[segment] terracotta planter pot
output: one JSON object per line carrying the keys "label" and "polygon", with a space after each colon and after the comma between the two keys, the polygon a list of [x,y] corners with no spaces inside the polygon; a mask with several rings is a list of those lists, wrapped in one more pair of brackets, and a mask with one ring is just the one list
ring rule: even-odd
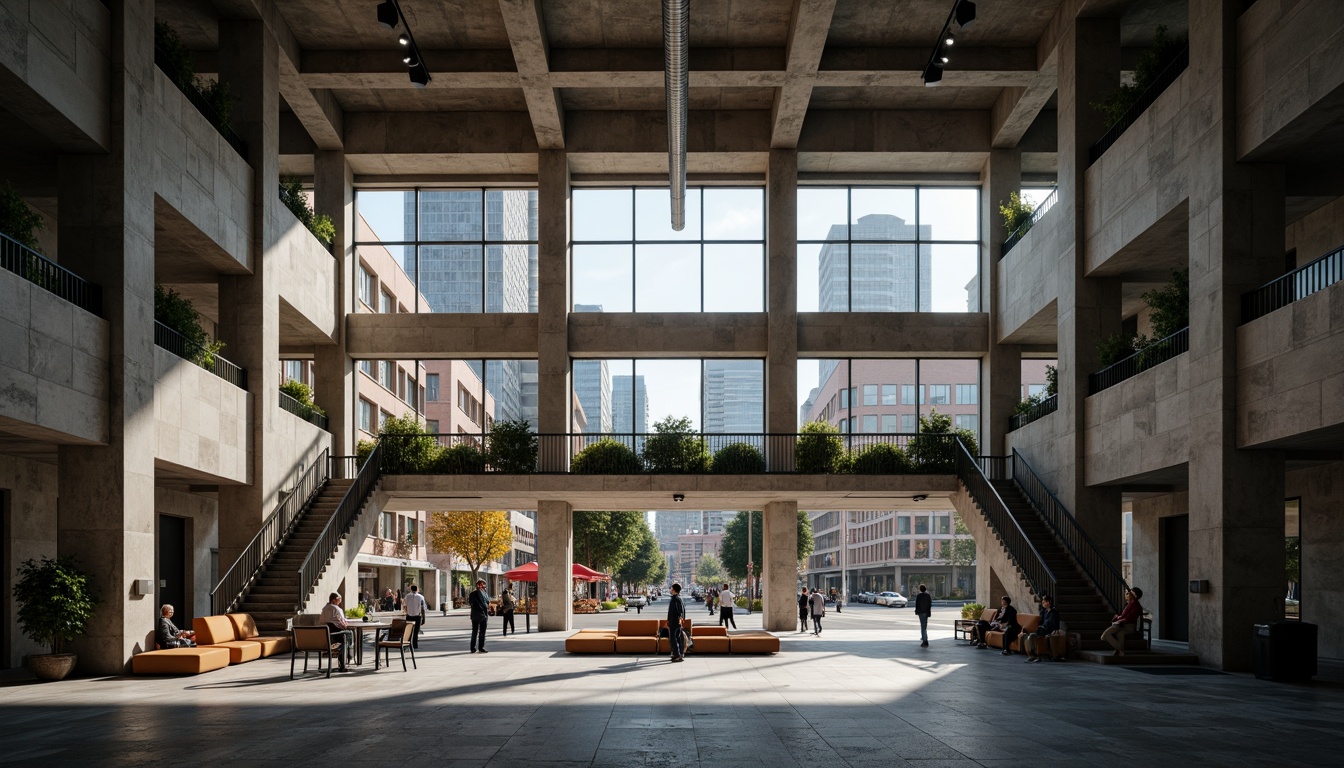
{"label": "terracotta planter pot", "polygon": [[27,666],[39,680],[50,681],[58,681],[63,679],[74,669],[77,658],[76,654],[42,654],[27,656]]}

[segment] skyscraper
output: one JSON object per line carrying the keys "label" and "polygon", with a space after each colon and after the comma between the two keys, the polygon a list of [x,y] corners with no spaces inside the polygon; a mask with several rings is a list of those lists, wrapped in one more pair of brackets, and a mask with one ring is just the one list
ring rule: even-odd
{"label": "skyscraper", "polygon": [[861,217],[849,227],[850,245],[845,244],[845,225],[833,225],[827,237],[841,242],[824,244],[819,255],[819,311],[875,311],[898,312],[928,311],[931,306],[931,249],[908,241],[932,238],[932,227],[928,225],[918,227],[897,216],[889,214],[870,214]]}
{"label": "skyscraper", "polygon": [[643,434],[649,431],[649,410],[644,376],[617,375],[612,377],[612,415],[613,431],[617,433],[626,433]]}
{"label": "skyscraper", "polygon": [[710,359],[704,361],[703,369],[704,415],[704,429],[705,433],[730,434],[760,434],[764,428],[764,365],[759,360],[724,360]]}
{"label": "skyscraper", "polygon": [[[586,432],[590,434],[605,434],[613,432],[612,405],[612,382],[607,360],[575,360],[573,364],[572,382],[574,392],[583,410],[587,420]],[[602,312],[602,305],[576,304],[573,312]]]}

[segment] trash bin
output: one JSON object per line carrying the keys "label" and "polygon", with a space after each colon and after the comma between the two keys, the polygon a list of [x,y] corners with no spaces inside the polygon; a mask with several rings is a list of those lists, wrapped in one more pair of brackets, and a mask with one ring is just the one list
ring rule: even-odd
{"label": "trash bin", "polygon": [[1278,681],[1307,680],[1317,674],[1317,625],[1294,621],[1282,621],[1269,624],[1256,624],[1253,629],[1253,670],[1257,678]]}

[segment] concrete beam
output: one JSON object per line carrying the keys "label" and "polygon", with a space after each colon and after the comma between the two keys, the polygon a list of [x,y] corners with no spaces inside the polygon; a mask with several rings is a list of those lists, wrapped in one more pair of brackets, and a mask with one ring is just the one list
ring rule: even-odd
{"label": "concrete beam", "polygon": [[680,354],[717,358],[764,357],[766,353],[766,314],[762,313],[572,313],[569,317],[569,350],[573,358],[657,358]]}
{"label": "concrete beam", "polygon": [[981,313],[810,312],[798,314],[798,357],[980,357],[988,350],[988,315]]}
{"label": "concrete beam", "polygon": [[786,82],[775,92],[771,115],[771,148],[792,148],[797,146],[821,59],[837,0],[794,0],[786,51]]}
{"label": "concrete beam", "polygon": [[548,44],[542,20],[539,0],[500,0],[500,8],[511,46],[519,78],[532,120],[538,146],[543,149],[564,149],[564,114],[557,95],[549,81]]}
{"label": "concrete beam", "polygon": [[346,315],[346,352],[352,359],[531,359],[537,356],[538,322],[536,314],[526,313],[513,314],[445,313],[374,314],[357,313]]}

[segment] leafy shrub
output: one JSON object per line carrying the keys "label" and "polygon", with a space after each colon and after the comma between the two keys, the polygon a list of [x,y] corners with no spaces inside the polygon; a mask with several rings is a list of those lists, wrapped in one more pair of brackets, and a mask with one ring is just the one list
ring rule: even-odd
{"label": "leafy shrub", "polygon": [[209,81],[195,76],[194,61],[174,29],[163,21],[155,21],[155,46],[164,58],[166,73],[179,89],[185,93],[195,89],[214,111],[213,123],[217,129],[227,129],[237,98],[231,91],[226,83],[219,81]]}
{"label": "leafy shrub", "polygon": [[1150,318],[1153,328],[1153,336],[1158,340],[1168,337],[1189,326],[1189,270],[1172,270],[1172,281],[1162,288],[1142,293],[1141,298],[1151,310]]}
{"label": "leafy shrub", "polygon": [[211,339],[202,326],[200,317],[191,301],[171,289],[167,289],[156,283],[154,315],[156,320],[180,334],[184,338],[186,358],[193,362],[207,368],[213,367],[216,355],[226,346],[223,342]]}
{"label": "leafy shrub", "polygon": [[714,454],[710,468],[711,472],[715,474],[756,474],[764,472],[766,468],[766,463],[759,450],[754,446],[747,443],[737,442],[725,446]]}
{"label": "leafy shrub", "polygon": [[1057,395],[1058,389],[1058,370],[1056,366],[1050,365],[1046,365],[1046,372],[1047,384],[1045,393],[1047,397],[1051,397]]}
{"label": "leafy shrub", "polygon": [[[955,445],[958,439],[972,456],[978,455],[978,446],[975,433],[967,429],[954,429],[952,416],[931,411],[928,417],[921,416],[919,420],[919,433],[909,441],[906,452],[914,471],[943,473],[952,471],[960,449]],[[948,439],[947,435],[954,435],[956,440]]]}
{"label": "leafy shrub", "polygon": [[795,470],[801,473],[837,473],[845,470],[845,450],[837,428],[826,422],[813,421],[804,425],[795,448]]}
{"label": "leafy shrub", "polygon": [[372,453],[376,446],[376,442],[365,440],[361,440],[357,442],[356,451],[357,461],[360,468],[365,462]]}
{"label": "leafy shrub", "polygon": [[29,559],[22,563],[17,570],[18,579],[13,588],[12,594],[19,607],[17,619],[24,634],[38,644],[50,647],[53,653],[60,653],[65,643],[72,641],[83,633],[100,600],[91,590],[89,576],[80,570],[73,559],[65,557],[53,559],[43,557],[40,561]]}
{"label": "leafy shrub", "polygon": [[856,474],[900,474],[909,473],[911,468],[910,461],[900,447],[886,443],[876,443],[863,448],[854,453],[851,463],[851,471]]}
{"label": "leafy shrub", "polygon": [[463,442],[444,449],[438,452],[431,462],[428,471],[432,474],[477,474],[485,471],[486,457],[479,447],[469,442]]}
{"label": "leafy shrub", "polygon": [[978,603],[966,603],[961,608],[961,617],[964,619],[978,619],[985,606]]}
{"label": "leafy shrub", "polygon": [[1104,368],[1143,350],[1151,342],[1146,336],[1121,331],[1106,338],[1097,343],[1097,363],[1100,368]]}
{"label": "leafy shrub", "polygon": [[0,184],[0,232],[32,250],[40,252],[36,238],[36,232],[44,228],[42,217],[25,202],[12,187],[7,180]]}
{"label": "leafy shrub", "polygon": [[496,421],[490,430],[485,459],[495,471],[510,473],[528,473],[536,470],[539,447],[539,438],[532,431],[528,422],[521,420]]}
{"label": "leafy shrub", "polygon": [[280,391],[298,402],[301,411],[306,415],[316,414],[325,416],[325,411],[313,403],[313,389],[301,381],[293,379],[289,379],[280,385]]}
{"label": "leafy shrub", "polygon": [[614,439],[604,438],[586,446],[575,455],[571,464],[571,473],[576,474],[630,474],[639,473],[642,469],[641,461],[630,447]]}
{"label": "leafy shrub", "polygon": [[1187,44],[1187,37],[1176,38],[1168,36],[1166,26],[1157,26],[1154,46],[1144,51],[1136,62],[1133,81],[1129,84],[1122,84],[1114,91],[1100,101],[1092,103],[1091,107],[1102,115],[1108,128],[1120,122],[1165,69],[1174,61]]}
{"label": "leafy shrub", "polygon": [[1040,404],[1045,398],[1043,395],[1031,395],[1017,403],[1014,409],[1014,415],[1023,415],[1030,412],[1032,408]]}
{"label": "leafy shrub", "polygon": [[654,424],[656,434],[647,438],[643,452],[644,459],[650,472],[673,474],[702,473],[707,470],[710,462],[709,455],[703,439],[693,433],[691,422],[688,418],[675,419],[670,416]]}
{"label": "leafy shrub", "polygon": [[416,474],[429,471],[441,452],[434,438],[426,433],[414,415],[407,414],[402,417],[390,417],[381,428],[379,433],[381,449],[381,471],[391,474]]}
{"label": "leafy shrub", "polygon": [[348,619],[363,619],[366,614],[366,609],[364,603],[357,603],[354,608],[345,609],[345,617]]}
{"label": "leafy shrub", "polygon": [[1025,224],[1029,227],[1034,209],[1029,202],[1023,199],[1018,191],[1014,191],[1010,193],[1008,201],[1000,203],[999,212],[1003,216],[1004,226],[1007,234],[1012,234]]}
{"label": "leafy shrub", "polygon": [[602,610],[613,610],[621,607],[622,603],[619,601],[602,601],[600,604]]}
{"label": "leafy shrub", "polygon": [[293,214],[298,221],[302,224],[324,245],[331,245],[335,235],[334,223],[328,215],[315,213],[306,196],[298,178],[290,176],[281,179],[279,190],[280,200]]}
{"label": "leafy shrub", "polygon": [[[758,598],[751,601],[751,606],[750,610],[758,613],[763,611],[763,600]],[[736,598],[734,602],[737,607],[747,608],[748,604],[748,600],[744,595]]]}

